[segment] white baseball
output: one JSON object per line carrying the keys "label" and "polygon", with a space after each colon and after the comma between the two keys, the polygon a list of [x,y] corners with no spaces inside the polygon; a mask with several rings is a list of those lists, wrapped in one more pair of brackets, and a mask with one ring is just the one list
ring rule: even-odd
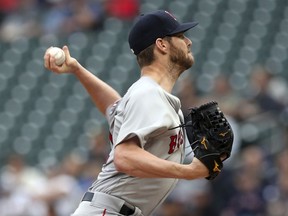
{"label": "white baseball", "polygon": [[65,55],[64,51],[60,48],[56,47],[51,47],[48,49],[48,53],[55,58],[55,61],[56,65],[61,66],[65,61]]}

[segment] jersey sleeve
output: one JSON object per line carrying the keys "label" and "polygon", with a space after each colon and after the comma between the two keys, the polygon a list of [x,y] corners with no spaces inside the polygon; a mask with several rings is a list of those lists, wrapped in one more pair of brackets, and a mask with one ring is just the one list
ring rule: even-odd
{"label": "jersey sleeve", "polygon": [[135,94],[132,94],[126,102],[125,107],[122,114],[123,118],[123,122],[119,131],[116,142],[116,145],[132,137],[137,136],[139,139],[141,147],[144,146],[148,139],[165,132],[171,127],[173,123],[171,119],[173,119],[171,112],[173,112],[173,108],[171,106],[168,102],[161,90],[155,88],[153,89],[149,89],[145,91],[136,92]]}

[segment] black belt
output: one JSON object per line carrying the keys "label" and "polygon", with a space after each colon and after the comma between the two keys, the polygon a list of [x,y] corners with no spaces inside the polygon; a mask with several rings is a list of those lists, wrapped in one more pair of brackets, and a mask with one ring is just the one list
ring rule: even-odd
{"label": "black belt", "polygon": [[[128,216],[134,214],[135,210],[135,208],[133,208],[133,209],[129,207],[124,203],[119,212],[122,215]],[[91,202],[93,198],[94,194],[95,193],[90,192],[86,192],[83,197],[81,201],[87,201]]]}

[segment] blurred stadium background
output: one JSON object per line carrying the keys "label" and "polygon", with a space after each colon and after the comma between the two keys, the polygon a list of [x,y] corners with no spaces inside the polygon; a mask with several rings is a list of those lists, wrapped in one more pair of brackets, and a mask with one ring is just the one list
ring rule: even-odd
{"label": "blurred stadium background", "polygon": [[193,40],[192,50],[196,60],[195,65],[180,79],[173,92],[182,99],[184,113],[189,107],[198,105],[212,99],[218,101],[223,111],[228,115],[235,130],[235,146],[232,156],[221,175],[213,182],[202,180],[192,182],[180,181],[179,185],[159,210],[156,216],[263,216],[288,216],[288,160],[287,141],[288,97],[287,93],[288,41],[288,4],[286,0],[118,0],[0,0],[0,189],[0,216],[67,216],[77,205],[83,193],[96,176],[107,156],[109,149],[107,142],[107,126],[104,118],[95,108],[86,92],[72,75],[56,75],[43,68],[43,54],[48,47],[68,45],[72,56],[93,73],[110,84],[123,95],[127,89],[140,75],[134,55],[130,52],[127,40],[127,36],[135,15],[157,9],[164,9],[171,12],[181,21],[198,20],[199,26],[186,34]]}

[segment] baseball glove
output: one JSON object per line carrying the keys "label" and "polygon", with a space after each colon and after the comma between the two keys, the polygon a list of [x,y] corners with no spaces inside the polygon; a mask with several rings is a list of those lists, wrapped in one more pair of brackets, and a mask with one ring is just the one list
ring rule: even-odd
{"label": "baseball glove", "polygon": [[233,132],[231,127],[229,123],[224,115],[220,109],[217,102],[212,101],[197,108],[192,108],[187,118],[185,125],[187,136],[195,156],[197,158],[207,167],[209,171],[209,175],[207,179],[211,180],[215,178],[221,171],[223,167],[223,161],[230,157],[232,148],[233,140]]}

